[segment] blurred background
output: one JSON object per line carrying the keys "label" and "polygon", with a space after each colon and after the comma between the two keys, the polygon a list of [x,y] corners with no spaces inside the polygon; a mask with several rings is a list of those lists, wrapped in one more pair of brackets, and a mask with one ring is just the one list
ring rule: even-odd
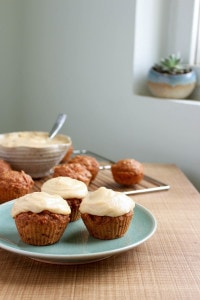
{"label": "blurred background", "polygon": [[[146,88],[146,76],[149,68],[162,57],[172,52],[180,51],[187,62],[191,59],[191,46],[192,24],[195,0],[148,0],[108,0],[0,0],[0,133],[22,130],[34,130],[49,131],[58,113],[63,112],[67,113],[68,119],[61,131],[71,137],[75,149],[88,149],[114,160],[125,158],[134,158],[142,162],[174,163],[182,169],[199,191],[200,188],[200,101],[191,99],[185,100],[167,100],[150,97]],[[182,19],[181,14],[189,16]]]}

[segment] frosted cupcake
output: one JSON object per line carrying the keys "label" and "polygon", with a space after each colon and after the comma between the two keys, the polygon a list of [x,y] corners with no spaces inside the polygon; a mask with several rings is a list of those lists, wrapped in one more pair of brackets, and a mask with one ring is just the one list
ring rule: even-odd
{"label": "frosted cupcake", "polygon": [[85,225],[91,236],[100,239],[106,240],[119,238],[125,235],[131,223],[133,217],[135,204],[133,200],[129,197],[122,193],[111,190],[104,187],[100,187],[100,188],[93,192],[89,192],[87,196],[83,200],[80,206],[81,217]]}
{"label": "frosted cupcake", "polygon": [[22,241],[25,243],[38,246],[47,245],[53,244],[59,241],[65,230],[70,220],[69,216],[71,211],[69,206],[65,200],[61,196],[57,195],[50,195],[46,193],[42,192],[35,192],[26,195],[15,200],[12,209],[11,214],[15,221],[16,226]]}
{"label": "frosted cupcake", "polygon": [[76,221],[76,220],[80,219],[80,214],[79,207],[83,198],[88,194],[88,192],[87,185],[81,181],[68,177],[64,177],[60,176],[60,177],[51,178],[44,183],[41,188],[41,191],[46,192],[50,194],[57,194],[59,195],[66,200],[69,205],[71,209],[70,220],[70,222]]}

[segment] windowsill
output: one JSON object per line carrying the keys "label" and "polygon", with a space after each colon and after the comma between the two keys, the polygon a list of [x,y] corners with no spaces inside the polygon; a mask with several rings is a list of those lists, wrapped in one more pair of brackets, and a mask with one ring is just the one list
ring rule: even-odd
{"label": "windowsill", "polygon": [[177,100],[179,99],[173,99],[172,101],[179,103],[190,105],[195,105],[193,106],[197,105],[195,106],[200,106],[200,101],[199,100],[187,99],[183,99]]}
{"label": "windowsill", "polygon": [[190,95],[190,98],[178,100],[179,99],[162,99],[151,96],[145,81],[150,68],[154,63],[159,61],[162,57],[166,57],[171,53],[180,53],[184,63],[191,63],[192,47],[187,47],[192,44],[191,40],[193,31],[193,20],[196,0],[168,1],[162,0],[151,0],[147,1],[143,0],[136,0],[136,13],[134,40],[133,67],[134,87],[134,94],[143,97],[154,99],[171,101],[187,105],[200,106],[200,90],[198,95]]}
{"label": "windowsill", "polygon": [[200,106],[200,100],[196,100],[188,98],[186,99],[176,99],[162,98],[158,98],[153,96],[149,94],[144,95],[135,93],[135,95],[140,96],[138,97],[148,98],[160,101],[168,101],[177,103],[181,104],[197,106]]}

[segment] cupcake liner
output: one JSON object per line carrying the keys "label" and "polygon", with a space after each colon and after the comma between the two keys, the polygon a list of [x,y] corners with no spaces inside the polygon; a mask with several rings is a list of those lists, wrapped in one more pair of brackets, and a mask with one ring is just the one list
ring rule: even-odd
{"label": "cupcake liner", "polygon": [[49,214],[45,215],[44,213],[37,214],[33,213],[23,213],[16,216],[15,220],[16,226],[22,241],[25,243],[38,246],[46,245],[50,245],[56,243],[60,239],[64,232],[69,222],[69,215],[62,215],[59,220],[58,214]]}
{"label": "cupcake liner", "polygon": [[71,211],[70,218],[70,222],[73,222],[81,218],[81,214],[79,210],[79,209],[82,199],[72,198],[74,199],[66,199],[66,202],[67,200],[69,206],[70,206]]}
{"label": "cupcake liner", "polygon": [[133,212],[129,212],[129,213],[122,216],[117,217],[101,216],[95,216],[87,214],[81,214],[81,217],[85,225],[91,236],[98,239],[106,240],[119,238],[125,235],[130,225],[131,221],[133,217]]}

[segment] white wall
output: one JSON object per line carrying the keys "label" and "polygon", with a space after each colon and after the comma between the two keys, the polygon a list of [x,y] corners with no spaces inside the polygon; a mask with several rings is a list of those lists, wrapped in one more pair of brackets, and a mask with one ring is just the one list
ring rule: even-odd
{"label": "white wall", "polygon": [[[20,31],[19,36],[21,40],[22,70],[20,90],[20,104],[15,114],[23,114],[14,124],[16,130],[49,130],[53,121],[58,113],[62,111],[68,113],[68,120],[62,131],[72,137],[74,147],[78,149],[85,148],[99,153],[115,160],[127,157],[133,157],[143,162],[166,162],[175,163],[182,168],[200,191],[200,154],[200,136],[198,132],[200,125],[200,106],[145,97],[135,95],[133,91],[133,55],[136,45],[134,44],[135,22],[134,14],[135,10],[135,1],[127,0],[123,1],[119,0],[83,0],[20,0],[21,10],[17,12],[17,17],[21,16]],[[0,123],[4,131],[12,130],[12,126],[6,118]],[[5,111],[10,111],[9,104],[4,103]],[[0,77],[3,73],[0,69]],[[0,98],[3,94],[0,90]]]}
{"label": "white wall", "polygon": [[[18,109],[19,103],[21,99],[21,76],[20,72],[21,68],[21,55],[20,51],[21,47],[20,43],[21,43],[19,31],[20,25],[20,17],[21,13],[20,11],[21,7],[20,2],[13,0],[1,0],[0,3],[0,132],[10,131],[14,128],[18,118]],[[19,113],[21,113],[20,109]]]}

